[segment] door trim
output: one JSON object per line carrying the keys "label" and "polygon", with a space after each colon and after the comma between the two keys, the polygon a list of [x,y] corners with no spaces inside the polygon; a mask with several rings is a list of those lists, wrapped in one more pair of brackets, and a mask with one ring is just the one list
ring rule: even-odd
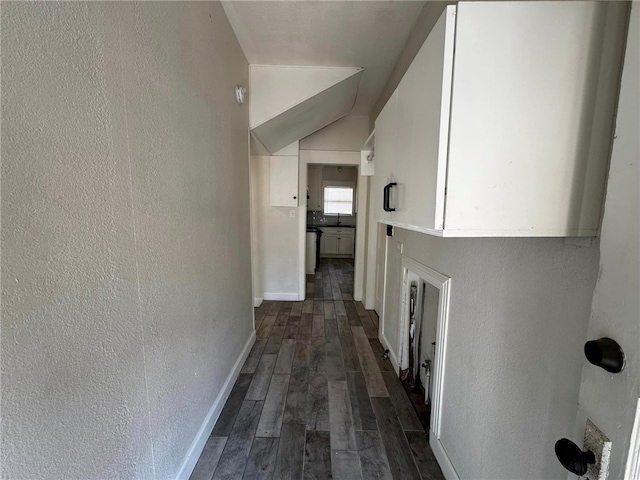
{"label": "door trim", "polygon": [[[404,299],[400,304],[400,320],[398,328],[403,328],[407,305],[404,294],[408,294],[406,281],[409,270],[440,291],[436,333],[437,348],[434,361],[433,382],[433,393],[431,419],[431,424],[430,428],[438,439],[441,437],[442,400],[445,372],[445,367],[449,313],[451,278],[417,262],[408,256],[402,255],[402,264],[401,291]],[[398,331],[398,339],[397,352],[401,351],[402,335]]]}
{"label": "door trim", "polygon": [[[299,150],[299,195],[300,201],[298,207],[298,285],[298,300],[303,301],[306,296],[306,271],[305,267],[306,251],[306,214],[307,210],[306,191],[309,165],[341,165],[358,167],[358,179],[355,187],[361,192],[361,185],[364,181],[360,174],[360,152],[305,150]],[[363,221],[367,214],[368,206],[366,200],[360,204],[360,193],[358,193],[358,214],[355,243],[356,247],[354,262],[354,299],[363,293],[355,288],[363,284],[364,276],[364,255],[358,253],[358,247],[365,245],[365,230]],[[364,219],[359,220],[362,214]]]}
{"label": "door trim", "polygon": [[429,431],[429,444],[439,465],[445,479],[448,480],[461,480],[454,468],[440,440],[435,437],[433,432]]}
{"label": "door trim", "polygon": [[[401,295],[404,297],[400,303],[400,320],[398,328],[406,327],[406,322],[408,318],[408,286],[407,278],[410,271],[440,291],[436,331],[436,348],[433,366],[433,388],[430,427],[430,444],[444,475],[447,480],[458,480],[459,478],[451,462],[441,441],[442,424],[443,397],[445,374],[450,302],[451,278],[424,265],[405,255],[402,255]],[[400,352],[402,337],[398,331],[398,352]]]}
{"label": "door trim", "polygon": [[639,397],[637,404],[634,423],[630,441],[630,446],[627,459],[624,477],[625,480],[632,480],[640,478],[640,399]]}

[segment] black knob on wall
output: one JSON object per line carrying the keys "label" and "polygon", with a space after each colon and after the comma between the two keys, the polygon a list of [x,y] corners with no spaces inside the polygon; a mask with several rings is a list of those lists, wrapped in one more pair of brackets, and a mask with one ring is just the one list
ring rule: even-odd
{"label": "black knob on wall", "polygon": [[599,339],[586,342],[584,348],[584,352],[586,357],[589,362],[611,373],[619,373],[624,367],[624,354],[618,343],[608,337],[604,337]]}
{"label": "black knob on wall", "polygon": [[590,451],[583,451],[573,442],[565,438],[564,438],[557,441],[555,445],[555,452],[558,459],[564,468],[576,475],[584,475],[587,471],[588,465],[596,463],[595,455]]}

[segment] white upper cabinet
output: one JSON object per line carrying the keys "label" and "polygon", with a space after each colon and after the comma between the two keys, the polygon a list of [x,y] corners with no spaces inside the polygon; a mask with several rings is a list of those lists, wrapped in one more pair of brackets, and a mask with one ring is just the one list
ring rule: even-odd
{"label": "white upper cabinet", "polygon": [[455,8],[445,11],[428,37],[404,76],[398,88],[397,125],[397,164],[402,166],[397,168],[398,196],[397,212],[394,216],[394,221],[407,225],[421,225],[431,229],[441,230],[444,224],[444,200],[447,159],[447,129],[439,127],[448,125],[450,108],[452,66],[455,25]]}
{"label": "white upper cabinet", "polygon": [[[380,198],[376,207],[377,220],[410,229],[443,236],[569,236],[594,235],[598,232],[612,133],[626,22],[627,8],[617,2],[460,2],[457,7],[448,6],[402,79],[396,91],[376,120],[374,195]],[[398,183],[391,188],[391,213],[382,210],[383,187],[390,182]]]}
{"label": "white upper cabinet", "polygon": [[299,161],[298,156],[286,156],[270,156],[270,206],[289,207],[298,207],[298,165]]}
{"label": "white upper cabinet", "polygon": [[[383,191],[385,186],[397,180],[396,158],[397,142],[397,107],[398,91],[396,90],[390,98],[376,119],[375,154],[375,174],[373,180],[375,201],[375,210],[376,218],[381,221],[389,221],[392,219],[391,212],[383,210]],[[397,199],[395,195],[397,189],[391,192],[390,204],[395,205]]]}

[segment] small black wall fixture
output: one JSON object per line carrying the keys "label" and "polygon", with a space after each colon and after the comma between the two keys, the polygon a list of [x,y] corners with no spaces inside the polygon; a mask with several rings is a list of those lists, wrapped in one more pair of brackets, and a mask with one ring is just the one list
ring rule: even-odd
{"label": "small black wall fixture", "polygon": [[596,461],[594,453],[590,451],[583,451],[573,442],[565,438],[564,438],[557,441],[555,445],[555,452],[558,459],[564,468],[576,475],[584,475],[587,471],[589,464],[595,464]]}
{"label": "small black wall fixture", "polygon": [[599,339],[586,342],[584,348],[584,352],[586,357],[589,362],[611,373],[618,373],[622,371],[624,367],[624,354],[619,344],[609,337],[604,337]]}

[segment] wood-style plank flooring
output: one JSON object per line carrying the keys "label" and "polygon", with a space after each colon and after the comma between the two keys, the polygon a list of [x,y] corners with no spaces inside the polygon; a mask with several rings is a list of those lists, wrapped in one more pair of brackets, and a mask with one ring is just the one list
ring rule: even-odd
{"label": "wood-style plank flooring", "polygon": [[352,299],[353,267],[350,261],[326,259],[315,276],[307,276],[306,300],[302,302],[265,302],[255,311],[257,339],[237,381],[191,476],[191,480],[250,479],[441,480],[443,476],[428,444],[428,437],[390,363],[382,358],[383,348],[377,338],[378,316]]}

